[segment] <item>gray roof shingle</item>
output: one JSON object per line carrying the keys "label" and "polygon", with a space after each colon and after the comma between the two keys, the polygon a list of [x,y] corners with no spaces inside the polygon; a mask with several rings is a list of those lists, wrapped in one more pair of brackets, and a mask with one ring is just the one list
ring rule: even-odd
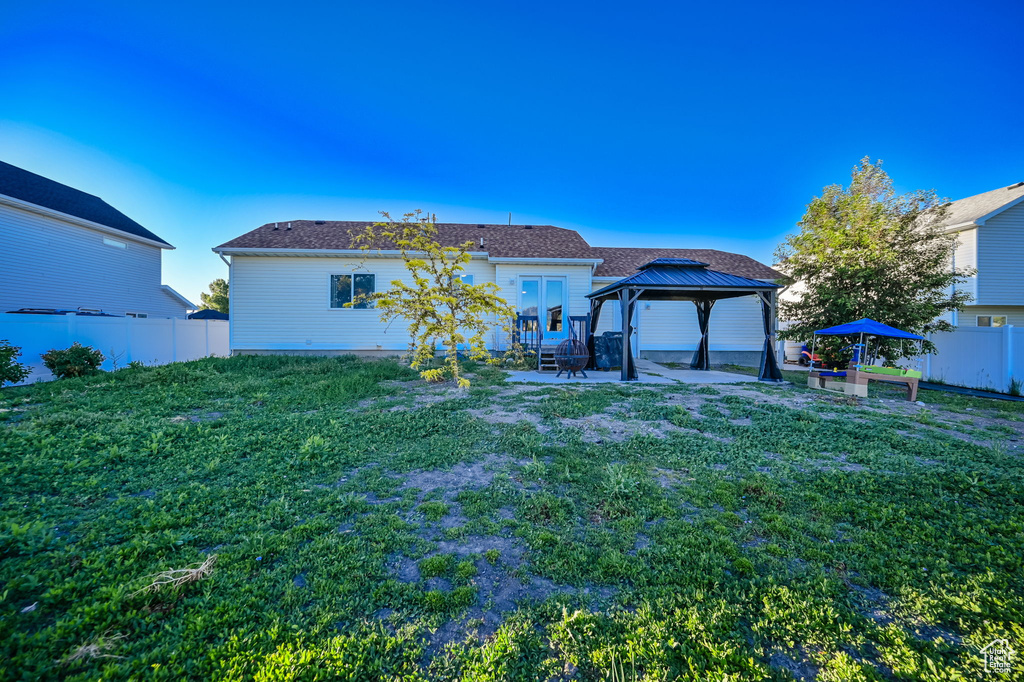
{"label": "gray roof shingle", "polygon": [[[594,258],[586,241],[575,231],[548,225],[511,225],[436,223],[440,242],[452,246],[471,241],[475,244],[472,251],[487,252],[493,257],[528,258]],[[269,223],[220,245],[215,249],[236,248],[267,249],[314,249],[343,250],[359,248],[352,238],[374,221],[321,221],[299,220],[289,222]]]}
{"label": "gray roof shingle", "polygon": [[1024,182],[1021,182],[955,201],[946,206],[946,213],[941,222],[945,226],[950,226],[973,222],[1019,199],[1024,196]]}
{"label": "gray roof shingle", "polygon": [[170,244],[111,206],[100,198],[4,162],[0,161],[0,194],[112,228],[128,234],[158,242],[172,248]]}
{"label": "gray roof shingle", "polygon": [[[634,274],[643,265],[658,258],[687,259],[709,264],[711,269],[747,278],[773,280],[782,277],[780,273],[744,255],[714,250],[700,249],[630,248],[592,247],[576,231],[549,225],[516,225],[437,223],[440,241],[448,246],[473,241],[473,251],[484,252],[495,258],[568,258],[603,259],[594,272],[595,277],[624,277]],[[214,249],[288,249],[347,250],[357,248],[352,236],[363,231],[372,221],[297,221],[269,223],[218,246]]]}
{"label": "gray roof shingle", "polygon": [[753,279],[770,280],[782,278],[783,274],[745,255],[709,249],[635,248],[601,247],[592,247],[592,252],[605,261],[594,272],[596,277],[625,277],[634,274],[641,266],[655,259],[685,259],[706,263],[711,270]]}

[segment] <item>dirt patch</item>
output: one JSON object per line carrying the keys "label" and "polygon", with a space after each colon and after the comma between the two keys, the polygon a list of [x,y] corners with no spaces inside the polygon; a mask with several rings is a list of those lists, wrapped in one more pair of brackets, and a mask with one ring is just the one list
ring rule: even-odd
{"label": "dirt patch", "polygon": [[[787,653],[779,652],[772,653],[769,659],[769,663],[772,667],[788,671],[796,680],[805,681],[812,681],[816,679],[818,672],[818,667],[811,663],[809,659],[801,648],[789,650]],[[800,659],[798,660],[792,657],[792,654],[800,654]]]}
{"label": "dirt patch", "polygon": [[540,416],[534,413],[518,407],[514,408],[499,405],[494,407],[482,409],[470,409],[465,411],[474,418],[480,419],[490,424],[513,424],[525,421],[536,425],[540,424],[541,420]]}
{"label": "dirt patch", "polygon": [[185,415],[180,415],[170,418],[171,423],[181,423],[186,422],[197,423],[217,420],[224,416],[223,412],[214,411],[209,412],[202,412]]}

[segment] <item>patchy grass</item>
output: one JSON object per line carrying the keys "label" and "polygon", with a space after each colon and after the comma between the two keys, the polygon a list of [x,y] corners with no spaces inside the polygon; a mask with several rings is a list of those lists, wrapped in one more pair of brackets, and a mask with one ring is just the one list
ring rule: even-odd
{"label": "patchy grass", "polygon": [[341,359],[242,357],[137,369],[0,391],[0,582],[0,679],[445,679],[938,680],[976,678],[982,670],[980,649],[997,637],[1024,651],[1024,476],[1021,413],[1015,404],[924,392],[925,408],[900,401],[898,388],[867,401],[762,384],[555,387],[505,386],[500,371],[479,367],[470,390],[425,385],[397,362]]}

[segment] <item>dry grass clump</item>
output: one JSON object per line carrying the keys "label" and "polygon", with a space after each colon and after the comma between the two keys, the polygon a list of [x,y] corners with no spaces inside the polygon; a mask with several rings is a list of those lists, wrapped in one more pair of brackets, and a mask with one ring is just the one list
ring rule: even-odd
{"label": "dry grass clump", "polygon": [[156,593],[168,586],[175,587],[197,582],[210,576],[217,558],[216,554],[211,554],[200,564],[180,569],[175,569],[161,572],[152,576],[152,582],[130,596],[135,596],[146,593]]}
{"label": "dry grass clump", "polygon": [[116,647],[119,641],[127,637],[123,634],[110,635],[105,633],[92,642],[78,646],[76,649],[59,661],[63,665],[70,665],[76,662],[87,659],[91,660],[100,658],[123,659],[124,657],[108,653]]}

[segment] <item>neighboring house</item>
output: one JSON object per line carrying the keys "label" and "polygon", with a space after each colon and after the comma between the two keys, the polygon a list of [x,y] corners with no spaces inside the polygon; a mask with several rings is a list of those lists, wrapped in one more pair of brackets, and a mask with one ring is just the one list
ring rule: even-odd
{"label": "neighboring house", "polygon": [[18,309],[99,310],[112,315],[136,317],[183,318],[196,306],[161,281],[161,251],[175,248],[97,197],[0,161],[0,253],[4,254],[0,274],[0,314]]}
{"label": "neighboring house", "polygon": [[1020,273],[1024,257],[1024,182],[954,201],[946,206],[947,211],[942,223],[948,231],[958,232],[959,242],[952,267],[959,269],[976,268],[976,275],[960,287],[969,290],[974,299],[963,311],[953,316],[952,323],[963,327],[986,326],[994,327],[1007,325],[1024,326],[1024,280]]}
{"label": "neighboring house", "polygon": [[[392,354],[404,352],[410,342],[404,324],[384,325],[374,309],[343,307],[361,292],[386,290],[394,279],[411,280],[397,251],[365,252],[356,248],[352,238],[370,223],[355,221],[294,221],[268,224],[212,249],[230,260],[231,349],[233,353],[331,353]],[[709,268],[756,279],[773,280],[781,274],[745,256],[711,250],[619,248],[592,247],[575,231],[548,225],[437,224],[440,239],[445,244],[475,243],[465,274],[475,282],[496,282],[504,298],[523,315],[541,315],[546,345],[568,336],[569,316],[587,316],[591,310],[587,294],[635,272],[638,267],[658,257],[690,258],[711,264]],[[694,304],[686,302],[652,302],[639,305],[636,320],[638,354],[657,360],[689,361],[700,338]],[[760,303],[754,296],[719,302],[711,315],[710,344],[712,362],[758,363],[764,340]],[[617,328],[622,324],[612,310],[604,311],[597,333]],[[506,340],[496,332],[489,343],[494,350],[503,348]]]}

